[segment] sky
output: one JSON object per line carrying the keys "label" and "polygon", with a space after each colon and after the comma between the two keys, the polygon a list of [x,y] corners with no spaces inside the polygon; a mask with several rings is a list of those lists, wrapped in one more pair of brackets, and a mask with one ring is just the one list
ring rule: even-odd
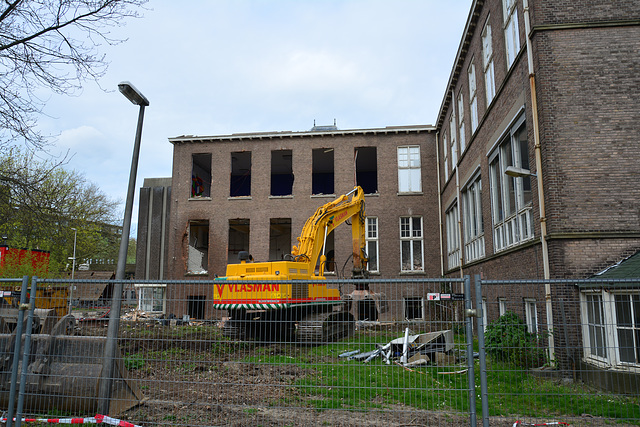
{"label": "sky", "polygon": [[[89,82],[74,96],[50,96],[38,126],[44,134],[56,135],[54,152],[71,154],[67,167],[81,172],[111,198],[121,201],[124,209],[139,107],[132,104],[117,91],[118,82],[129,81],[151,101],[145,112],[136,188],[142,187],[144,178],[172,176],[172,147],[167,138],[185,135],[223,135],[232,133],[309,130],[314,125],[330,125],[335,121],[339,130],[435,123],[471,5],[471,0],[193,0],[182,2],[171,0],[151,0],[140,18],[127,21],[125,26],[111,30],[111,36],[127,40],[122,44],[102,47],[111,66],[98,83]],[[137,212],[135,208],[131,233],[135,235]]]}

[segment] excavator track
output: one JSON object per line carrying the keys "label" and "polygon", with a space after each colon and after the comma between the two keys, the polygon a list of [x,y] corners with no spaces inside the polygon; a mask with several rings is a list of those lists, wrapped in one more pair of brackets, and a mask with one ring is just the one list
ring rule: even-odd
{"label": "excavator track", "polygon": [[338,312],[318,312],[310,314],[299,321],[296,328],[296,341],[309,344],[320,344],[339,340],[339,339],[353,335],[355,331],[355,320],[353,315],[345,310]]}

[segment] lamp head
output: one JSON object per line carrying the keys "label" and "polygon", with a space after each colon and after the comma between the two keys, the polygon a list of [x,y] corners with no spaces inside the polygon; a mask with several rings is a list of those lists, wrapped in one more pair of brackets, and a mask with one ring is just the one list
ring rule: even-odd
{"label": "lamp head", "polygon": [[128,81],[124,81],[118,84],[118,88],[121,93],[135,105],[144,106],[148,106],[149,102],[147,98],[136,88]]}

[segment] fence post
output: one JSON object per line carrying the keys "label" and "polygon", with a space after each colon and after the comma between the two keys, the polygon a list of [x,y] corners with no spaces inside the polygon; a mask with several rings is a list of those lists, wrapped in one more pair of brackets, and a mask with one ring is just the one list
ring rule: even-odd
{"label": "fence post", "polygon": [[21,289],[21,293],[19,307],[18,318],[15,330],[15,346],[12,367],[10,391],[8,414],[7,415],[7,427],[13,427],[14,406],[17,383],[17,378],[19,358],[22,342],[22,333],[24,317],[24,310],[27,308],[24,306],[28,285],[28,276],[23,276]]}
{"label": "fence post", "polygon": [[489,427],[488,391],[486,357],[486,352],[484,332],[484,318],[482,300],[482,285],[480,275],[474,275],[476,300],[478,333],[479,355],[481,394],[482,417],[483,427]]}
{"label": "fence post", "polygon": [[472,317],[474,316],[472,308],[470,278],[469,276],[465,276],[464,281],[465,318],[467,354],[468,376],[469,399],[470,427],[476,427],[477,423],[475,388],[474,357],[473,356],[473,336]]}
{"label": "fence post", "polygon": [[31,344],[31,335],[33,324],[33,316],[34,316],[37,285],[37,277],[33,275],[32,280],[29,304],[29,311],[25,334],[25,342],[23,352],[23,358],[22,362],[20,384],[17,408],[16,413],[16,427],[21,427],[22,415],[24,403],[24,398],[26,383],[27,372],[28,368]]}

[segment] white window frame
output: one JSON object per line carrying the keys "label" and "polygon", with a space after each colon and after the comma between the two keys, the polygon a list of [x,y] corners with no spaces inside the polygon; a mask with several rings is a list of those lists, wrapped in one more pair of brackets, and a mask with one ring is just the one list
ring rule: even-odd
{"label": "white window frame", "polygon": [[520,44],[518,23],[517,6],[516,8],[517,0],[502,0],[503,7],[504,27],[505,42],[507,62],[507,68],[510,68],[514,62],[520,50]]}
{"label": "white window frame", "polygon": [[[137,290],[138,300],[138,310],[143,311],[150,313],[166,313],[166,284],[134,284],[134,288]],[[161,310],[156,310],[152,309],[157,306],[156,305],[157,298],[155,298],[155,293],[158,289],[162,290],[161,302],[162,308]],[[145,302],[144,300],[147,296],[149,291],[151,293],[149,302]],[[148,304],[150,304],[151,309],[149,309]]]}
{"label": "white window frame", "polygon": [[365,243],[366,241],[367,255],[371,261],[372,257],[372,254],[377,263],[373,269],[371,264],[367,262],[367,270],[375,273],[379,272],[380,261],[379,256],[379,248],[378,221],[378,217],[374,217],[366,216]]}
{"label": "white window frame", "polygon": [[461,266],[460,237],[459,232],[458,207],[456,199],[446,212],[445,217],[446,222],[447,238],[448,268],[451,269]]}
{"label": "white window frame", "polygon": [[465,130],[464,113],[464,97],[462,89],[458,96],[458,128],[459,134],[460,154],[464,153],[466,146]]}
{"label": "white window frame", "polygon": [[483,326],[483,330],[486,331],[488,324],[487,302],[486,298],[482,298],[481,305],[482,312]]}
{"label": "white window frame", "polygon": [[[600,289],[596,290],[582,291],[580,295],[582,322],[582,333],[584,357],[595,364],[622,370],[629,370],[640,373],[640,357],[638,357],[638,350],[640,342],[637,338],[638,324],[640,323],[637,319],[640,314],[640,309],[637,313],[634,307],[633,298],[640,299],[640,290],[609,290]],[[620,352],[620,331],[633,330],[632,336],[635,361],[623,361]],[[631,325],[618,325],[621,316],[615,299],[621,296],[630,296],[629,310]],[[589,316],[589,295],[597,299],[601,313],[600,320]],[[600,333],[603,351],[599,354],[592,351],[592,345],[597,337],[593,336],[596,331]],[[601,332],[604,327],[604,333]]]}
{"label": "white window frame", "polygon": [[469,91],[469,99],[471,122],[471,133],[474,133],[478,126],[478,118],[477,97],[476,74],[474,60],[472,57],[471,63],[468,69]]}
{"label": "white window frame", "polygon": [[[400,266],[402,272],[424,272],[424,253],[423,230],[423,216],[402,216],[399,221],[400,229]],[[405,248],[408,242],[408,258],[410,261],[407,269],[403,263],[403,257]],[[419,264],[415,262],[419,255]]]}
{"label": "white window frame", "polygon": [[491,28],[488,17],[486,23],[482,31],[482,36],[483,68],[484,78],[485,82],[486,102],[487,107],[490,105],[495,96],[495,80],[494,65],[492,43]]}
{"label": "white window frame", "polygon": [[499,299],[498,297],[499,315],[501,316],[505,315],[507,310],[506,305],[506,298],[502,297],[500,297]]}
{"label": "white window frame", "polygon": [[522,152],[519,137],[522,131],[526,132],[524,115],[521,115],[510,127],[498,146],[489,157],[491,206],[492,212],[494,252],[499,252],[534,238],[533,223],[531,177],[511,177],[504,173],[508,166],[529,169],[528,137],[526,141],[526,153]]}
{"label": "white window frame", "polygon": [[[425,312],[426,306],[424,297],[416,296],[408,296],[403,298],[403,302],[404,316],[406,320],[425,320]],[[407,311],[407,304],[410,299],[415,302],[419,301],[421,317],[415,317],[409,318]]]}
{"label": "white window frame", "polygon": [[452,173],[457,166],[458,157],[457,155],[456,132],[456,126],[455,115],[452,110],[452,113],[450,119],[450,145],[451,151]]}
{"label": "white window frame", "polygon": [[420,146],[416,145],[412,145],[410,146],[401,146],[397,147],[398,179],[398,189],[399,193],[422,193],[421,176]]}
{"label": "white window frame", "polygon": [[524,299],[525,310],[525,314],[528,332],[537,335],[539,330],[539,329],[536,300],[529,298]]}
{"label": "white window frame", "polygon": [[465,187],[462,192],[463,224],[464,228],[465,262],[473,261],[485,257],[484,223],[482,213],[482,182],[479,173]]}
{"label": "white window frame", "polygon": [[448,146],[446,133],[447,132],[443,133],[443,142],[444,162],[444,173],[445,181],[447,180],[449,176],[448,159],[448,154],[449,148]]}

